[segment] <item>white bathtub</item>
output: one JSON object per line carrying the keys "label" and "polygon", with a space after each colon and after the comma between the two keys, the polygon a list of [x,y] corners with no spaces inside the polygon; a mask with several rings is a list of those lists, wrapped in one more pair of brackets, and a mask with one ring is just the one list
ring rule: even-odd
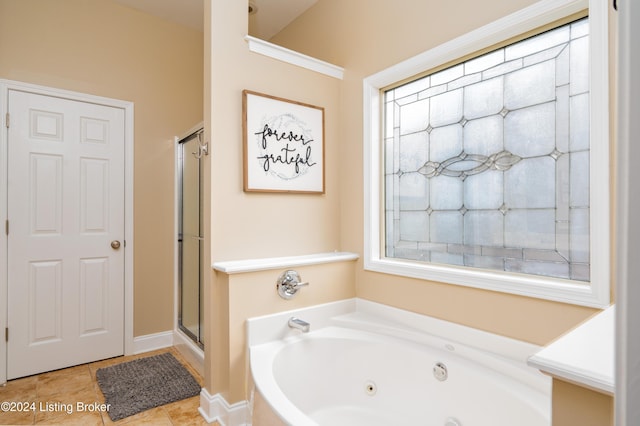
{"label": "white bathtub", "polygon": [[[526,358],[537,351],[539,347],[488,333],[375,304],[357,299],[353,312],[323,318],[316,312],[297,311],[268,317],[271,325],[280,328],[281,338],[269,341],[249,341],[251,375],[256,387],[264,399],[284,423],[295,426],[318,425],[344,426],[409,425],[478,426],[550,426],[550,379],[526,365]],[[308,320],[313,325],[310,333],[287,329],[286,322],[289,314]]]}

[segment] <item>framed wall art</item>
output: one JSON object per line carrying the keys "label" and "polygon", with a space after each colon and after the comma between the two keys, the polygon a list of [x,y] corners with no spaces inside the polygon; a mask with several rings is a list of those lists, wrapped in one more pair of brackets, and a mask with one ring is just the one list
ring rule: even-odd
{"label": "framed wall art", "polygon": [[244,164],[244,192],[253,192],[324,193],[324,108],[250,91],[243,90],[243,142]]}

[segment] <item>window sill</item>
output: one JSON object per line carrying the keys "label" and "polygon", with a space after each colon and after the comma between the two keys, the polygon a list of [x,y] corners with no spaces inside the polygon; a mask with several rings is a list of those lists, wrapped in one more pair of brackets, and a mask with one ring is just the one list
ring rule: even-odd
{"label": "window sill", "polygon": [[377,258],[370,256],[365,256],[365,270],[425,280],[475,288],[549,300],[559,302],[598,308],[606,308],[610,303],[610,298],[608,292],[608,286],[594,286],[569,280],[551,279],[530,275],[493,272],[487,270],[431,264],[423,264],[395,259]]}

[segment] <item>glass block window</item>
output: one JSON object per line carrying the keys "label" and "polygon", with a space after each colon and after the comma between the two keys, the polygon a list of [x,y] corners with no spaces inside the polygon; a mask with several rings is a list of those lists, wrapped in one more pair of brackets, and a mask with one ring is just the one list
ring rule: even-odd
{"label": "glass block window", "polygon": [[579,20],[490,52],[383,92],[384,186],[384,250],[386,257],[422,262],[479,268],[588,282],[590,278],[590,255],[589,18]]}

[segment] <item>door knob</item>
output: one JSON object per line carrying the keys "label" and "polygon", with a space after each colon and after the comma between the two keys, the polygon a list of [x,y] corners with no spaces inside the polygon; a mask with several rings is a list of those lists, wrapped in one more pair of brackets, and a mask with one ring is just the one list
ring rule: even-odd
{"label": "door knob", "polygon": [[120,241],[116,240],[113,240],[111,243],[111,247],[114,249],[119,249],[121,244]]}

